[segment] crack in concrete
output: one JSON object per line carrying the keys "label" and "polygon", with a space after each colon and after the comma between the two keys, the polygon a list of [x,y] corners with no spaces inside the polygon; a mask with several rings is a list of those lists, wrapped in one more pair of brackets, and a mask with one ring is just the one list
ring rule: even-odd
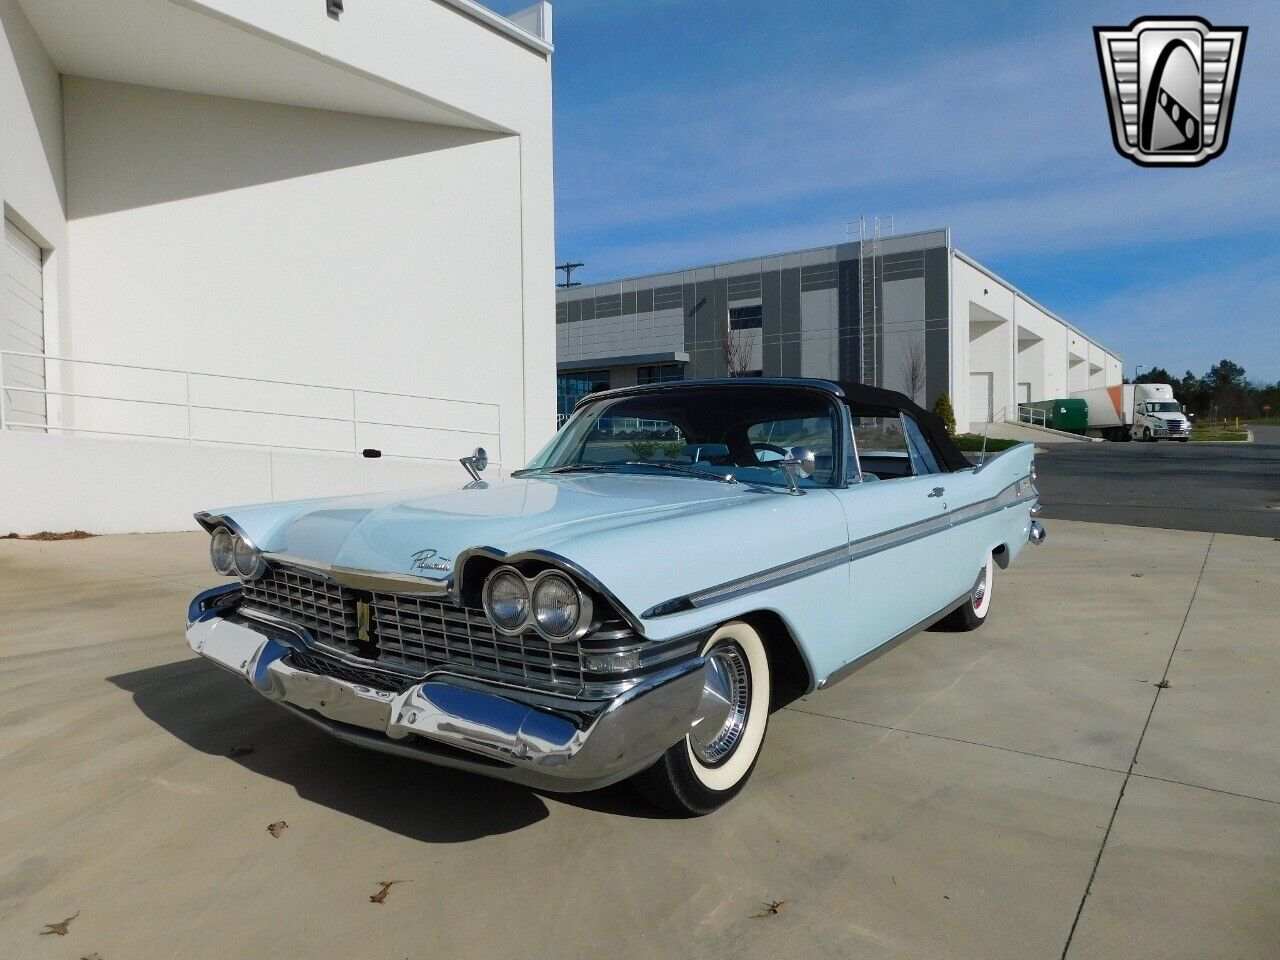
{"label": "crack in concrete", "polygon": [[1067,956],[1098,872],[1101,860],[1113,829],[1119,809],[1135,767],[1141,747],[1160,697],[1164,691],[1170,668],[1196,598],[1216,535],[1210,535],[1198,577],[1182,621],[1174,641],[1161,678],[1161,684],[1157,685],[1151,706],[1135,747],[1134,753],[1122,783],[1098,852],[1062,951],[1061,958],[1065,960]]}

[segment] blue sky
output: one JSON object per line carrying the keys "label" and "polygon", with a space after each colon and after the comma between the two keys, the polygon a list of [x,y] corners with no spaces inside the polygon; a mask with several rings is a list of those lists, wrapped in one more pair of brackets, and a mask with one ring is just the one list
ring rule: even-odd
{"label": "blue sky", "polygon": [[[1129,372],[1135,363],[1201,372],[1223,356],[1238,360],[1254,379],[1280,380],[1280,62],[1280,4],[1180,2],[1170,9],[1145,3],[903,2],[704,0],[560,0],[555,5],[555,86],[557,258],[586,261],[581,280],[599,280],[838,242],[858,215],[892,214],[898,233],[950,225],[954,243],[1123,355]],[[1195,13],[1214,23],[1250,26],[1229,148],[1207,166],[1189,170],[1140,169],[1114,152],[1091,28],[1157,13]]]}

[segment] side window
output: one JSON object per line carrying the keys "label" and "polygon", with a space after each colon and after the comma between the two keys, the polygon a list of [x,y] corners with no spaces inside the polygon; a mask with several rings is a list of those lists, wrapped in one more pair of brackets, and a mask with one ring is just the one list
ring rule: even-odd
{"label": "side window", "polygon": [[859,460],[864,479],[879,479],[883,480],[911,476],[913,472],[913,465],[907,440],[900,417],[863,416],[854,414],[852,419]]}
{"label": "side window", "polygon": [[815,471],[811,477],[817,484],[828,484],[832,478],[834,436],[832,419],[827,416],[767,421],[748,426],[746,433],[747,440],[751,444],[756,461],[763,464],[785,459],[792,447],[798,446],[810,448],[815,453]]}
{"label": "side window", "polygon": [[914,469],[917,475],[935,474],[942,472],[939,462],[923,431],[917,422],[909,416],[903,415],[901,420],[907,440]]}

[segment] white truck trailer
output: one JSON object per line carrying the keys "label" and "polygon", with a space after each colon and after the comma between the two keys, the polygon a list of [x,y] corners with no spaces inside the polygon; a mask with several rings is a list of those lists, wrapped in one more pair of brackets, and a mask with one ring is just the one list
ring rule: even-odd
{"label": "white truck trailer", "polygon": [[1191,424],[1174,395],[1170,384],[1142,383],[1091,389],[1072,393],[1071,397],[1085,400],[1088,407],[1088,434],[1114,441],[1174,439],[1187,442],[1191,434]]}

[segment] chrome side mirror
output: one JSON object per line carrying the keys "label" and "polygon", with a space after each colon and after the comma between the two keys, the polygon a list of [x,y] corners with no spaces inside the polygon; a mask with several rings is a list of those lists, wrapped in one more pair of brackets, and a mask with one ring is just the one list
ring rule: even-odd
{"label": "chrome side mirror", "polygon": [[800,446],[790,448],[788,458],[777,461],[776,465],[783,470],[787,480],[789,491],[792,495],[801,495],[803,491],[798,487],[798,479],[801,475],[808,477],[812,475],[816,466],[816,455],[811,449]]}
{"label": "chrome side mirror", "polygon": [[488,466],[488,461],[487,454],[484,448],[478,446],[471,456],[465,457],[460,459],[460,463],[468,473],[473,481],[479,481],[480,475]]}

